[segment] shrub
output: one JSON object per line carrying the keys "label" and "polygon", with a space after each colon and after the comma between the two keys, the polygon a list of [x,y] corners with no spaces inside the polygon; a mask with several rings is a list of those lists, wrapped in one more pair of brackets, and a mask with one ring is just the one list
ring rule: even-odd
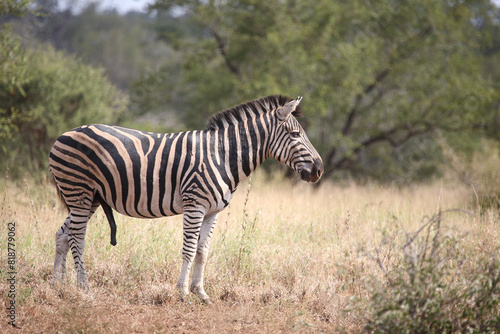
{"label": "shrub", "polygon": [[[407,235],[405,244],[401,247],[402,255],[396,263],[388,264],[382,255],[381,247],[369,255],[377,264],[383,274],[383,279],[373,278],[369,284],[370,298],[368,307],[369,316],[366,320],[365,332],[378,333],[448,333],[463,332],[472,333],[495,332],[500,328],[500,262],[495,254],[479,255],[477,260],[465,257],[461,241],[463,239],[453,237],[449,234],[444,234],[445,230],[442,226],[442,212],[430,218],[416,233]],[[394,241],[390,241],[385,247],[394,248]]]}
{"label": "shrub", "polygon": [[79,125],[91,123],[116,123],[123,117],[127,106],[127,97],[118,91],[105,77],[103,70],[84,65],[76,58],[57,51],[48,46],[29,52],[25,66],[27,77],[21,86],[22,90],[8,90],[0,81],[0,109],[18,111],[23,117],[16,120],[10,120],[11,135],[4,137],[0,137],[0,166],[3,170],[9,166],[14,176],[21,166],[30,170],[39,170],[47,166],[47,156],[52,144],[57,137],[64,132]]}

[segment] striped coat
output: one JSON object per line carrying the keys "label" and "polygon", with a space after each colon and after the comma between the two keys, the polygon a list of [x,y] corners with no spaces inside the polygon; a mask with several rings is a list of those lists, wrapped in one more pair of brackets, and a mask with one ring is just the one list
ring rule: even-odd
{"label": "striped coat", "polygon": [[63,278],[67,251],[71,249],[77,272],[77,280],[80,285],[85,285],[87,281],[83,258],[85,235],[87,222],[98,207],[102,206],[111,226],[111,243],[116,244],[116,226],[113,215],[113,210],[125,215],[141,218],[152,218],[183,214],[183,264],[177,286],[182,300],[188,293],[188,279],[191,266],[194,260],[194,270],[191,288],[203,301],[208,302],[209,298],[203,289],[203,274],[211,234],[219,212],[227,206],[239,184],[268,157],[273,157],[299,172],[303,180],[316,182],[322,174],[322,160],[293,115],[301,115],[298,106],[300,99],[294,100],[281,96],[270,96],[265,98],[249,102],[212,116],[206,130],[166,134],[144,132],[115,126],[101,125],[85,125],[67,132],[59,137],[52,148],[49,157],[50,170],[70,213],[60,230],[56,234],[56,252],[54,270],[54,279]]}

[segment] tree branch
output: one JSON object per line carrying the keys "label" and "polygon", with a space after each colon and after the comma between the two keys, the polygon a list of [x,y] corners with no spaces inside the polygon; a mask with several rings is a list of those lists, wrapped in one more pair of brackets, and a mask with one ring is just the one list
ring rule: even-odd
{"label": "tree branch", "polygon": [[226,45],[223,39],[216,30],[212,28],[211,30],[213,35],[216,40],[220,54],[221,54],[225,61],[227,66],[231,73],[238,75],[239,75],[240,72],[238,67],[234,65],[228,57],[226,51]]}
{"label": "tree branch", "polygon": [[343,129],[342,133],[344,136],[348,134],[351,128],[358,109],[362,102],[364,98],[374,90],[378,84],[379,84],[386,78],[390,71],[388,68],[379,73],[376,77],[374,81],[364,89],[362,94],[358,94],[356,97],[354,106],[350,111]]}
{"label": "tree branch", "polygon": [[[369,147],[381,142],[387,142],[394,148],[401,146],[412,138],[429,132],[434,128],[429,122],[420,122],[423,128],[419,129],[415,129],[416,124],[412,126],[408,124],[403,124],[395,127],[387,131],[371,137],[361,142],[357,147],[352,150],[354,156],[345,156],[336,162],[327,161],[326,167],[324,171],[324,177],[326,177],[336,170],[342,169],[346,169],[353,165],[357,161],[358,161],[362,152]],[[394,138],[395,135],[402,130],[408,132],[400,139]],[[335,151],[334,147],[328,156],[330,157],[331,153]]]}

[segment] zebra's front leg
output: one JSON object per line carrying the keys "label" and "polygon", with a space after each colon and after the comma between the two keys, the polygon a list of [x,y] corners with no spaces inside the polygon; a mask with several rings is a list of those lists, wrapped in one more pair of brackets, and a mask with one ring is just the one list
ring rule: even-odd
{"label": "zebra's front leg", "polygon": [[207,261],[209,249],[209,245],[213,229],[217,220],[217,213],[214,214],[206,215],[202,223],[199,237],[196,254],[194,261],[194,265],[192,282],[190,288],[191,292],[195,294],[206,304],[210,304],[210,300],[209,296],[205,292],[203,283],[204,277],[204,271],[205,265]]}
{"label": "zebra's front leg", "polygon": [[200,231],[204,215],[201,211],[197,210],[186,211],[185,209],[183,219],[183,244],[182,255],[183,261],[179,279],[177,283],[177,288],[179,292],[179,297],[182,302],[189,293],[188,287],[189,277],[192,263],[196,253]]}
{"label": "zebra's front leg", "polygon": [[68,216],[63,224],[60,229],[56,232],[55,239],[56,243],[55,250],[55,256],[54,263],[52,284],[59,282],[63,282],[65,273],[66,261],[67,254],[69,250],[68,235],[69,228],[68,227],[71,221],[70,215]]}

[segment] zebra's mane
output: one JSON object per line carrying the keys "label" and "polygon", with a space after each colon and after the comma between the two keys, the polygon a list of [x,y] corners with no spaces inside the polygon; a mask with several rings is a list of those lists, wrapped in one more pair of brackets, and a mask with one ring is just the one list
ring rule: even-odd
{"label": "zebra's mane", "polygon": [[[251,119],[264,113],[270,112],[278,108],[283,106],[292,99],[286,96],[280,95],[273,95],[251,101],[220,112],[211,116],[208,120],[207,125],[207,130],[214,130],[227,127],[231,125]],[[300,106],[297,106],[295,110],[292,114],[296,117],[302,117],[303,115]]]}

